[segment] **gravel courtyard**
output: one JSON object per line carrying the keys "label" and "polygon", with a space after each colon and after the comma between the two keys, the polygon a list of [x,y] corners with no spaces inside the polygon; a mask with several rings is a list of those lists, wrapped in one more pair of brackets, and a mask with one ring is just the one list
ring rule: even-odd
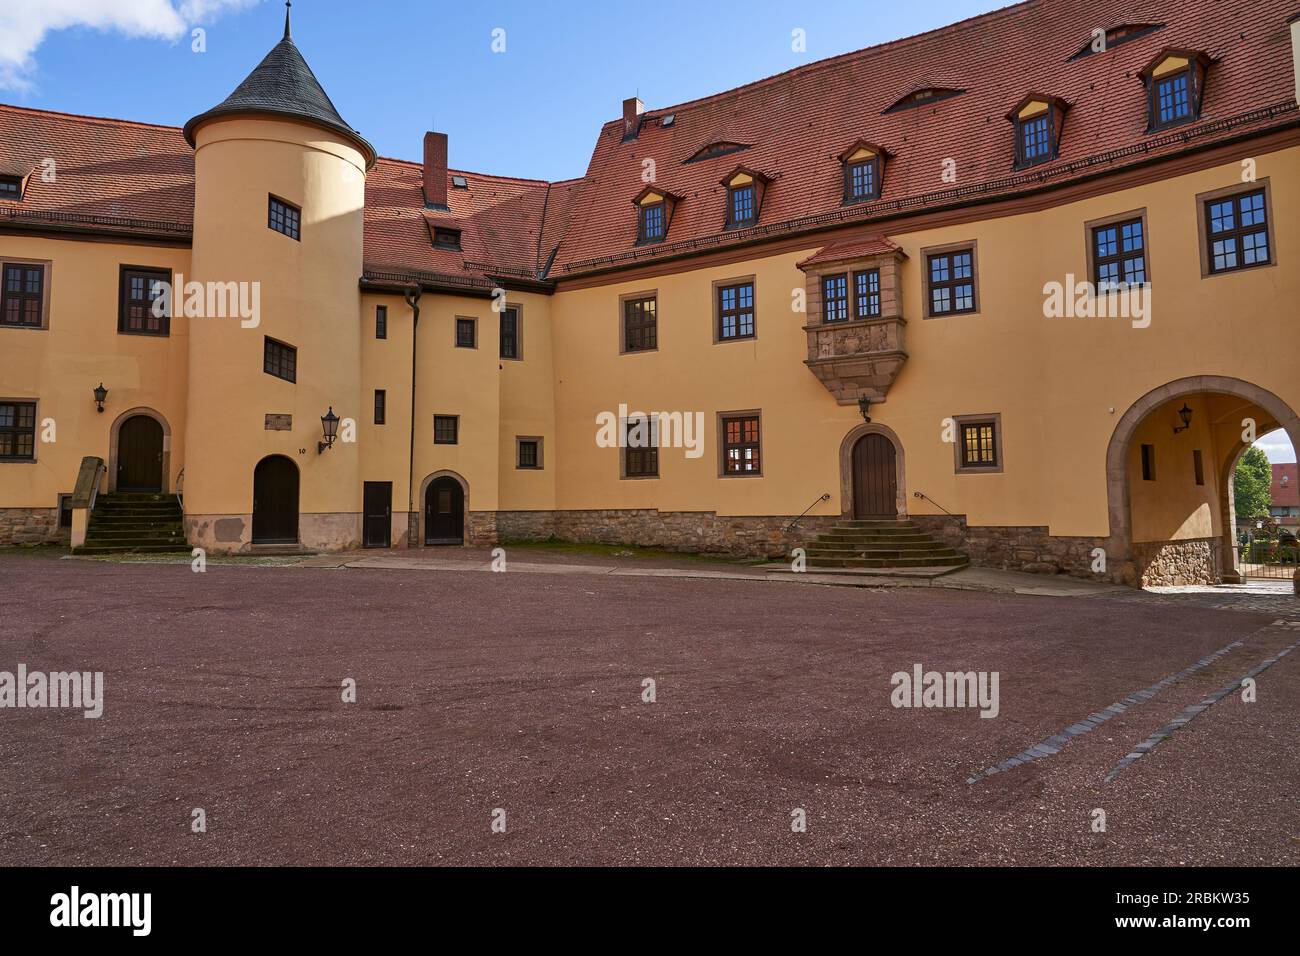
{"label": "gravel courtyard", "polygon": [[[908,588],[879,590],[742,580],[508,572],[212,565],[199,575],[186,564],[123,564],[8,553],[0,555],[0,671],[103,671],[105,704],[99,720],[72,710],[0,708],[0,861],[7,865],[162,864],[1273,864],[1300,863],[1300,648],[1256,674],[1256,702],[1234,689],[1105,781],[1124,757],[1185,710],[1300,642],[1300,602],[1279,597],[1279,610],[1226,610],[1150,597],[1044,597]],[[891,674],[924,670],[998,672],[999,715],[985,720],[975,708],[901,708],[891,705]],[[970,784],[969,778],[1200,662],[1198,667],[1040,758]],[[203,810],[207,832],[191,832],[195,809]],[[345,680],[356,680],[356,702],[343,701]],[[1106,831],[1094,832],[1094,810],[1105,811]],[[643,701],[645,679],[654,680],[655,702]],[[801,810],[807,832],[791,830]]]}

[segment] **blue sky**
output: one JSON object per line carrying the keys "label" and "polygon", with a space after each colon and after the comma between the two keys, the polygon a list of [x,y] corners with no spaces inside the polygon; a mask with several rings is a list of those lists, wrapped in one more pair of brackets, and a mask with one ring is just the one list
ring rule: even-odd
{"label": "blue sky", "polygon": [[[446,3],[433,0],[296,0],[294,38],[346,120],[373,142],[382,155],[418,160],[422,133],[432,121],[449,134],[452,165],[483,172],[553,179],[582,175],[601,123],[619,117],[623,98],[639,94],[650,108],[663,107],[733,87],[813,61],[944,25],[1007,4],[1004,0],[934,0],[906,4],[837,0],[804,3],[751,0],[743,8],[694,0],[659,0],[652,4],[621,2],[514,2]],[[4,0],[0,18],[0,101],[56,110],[178,125],[224,98],[281,36],[284,6],[274,0],[81,0],[84,21],[114,25],[109,30],[79,25],[61,29],[44,0]],[[19,56],[3,37],[10,19],[28,32],[46,22],[50,27],[16,79],[3,68]],[[207,53],[192,53],[189,29],[196,24],[207,30]],[[492,53],[492,30],[505,29],[505,53]],[[807,52],[792,51],[792,30],[805,30]]]}

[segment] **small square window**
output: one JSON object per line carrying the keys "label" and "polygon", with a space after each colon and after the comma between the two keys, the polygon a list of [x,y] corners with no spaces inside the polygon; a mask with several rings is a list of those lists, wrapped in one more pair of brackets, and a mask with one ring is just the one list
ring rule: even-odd
{"label": "small square window", "polygon": [[738,414],[720,416],[722,463],[722,476],[761,476],[761,422],[758,414]]}
{"label": "small square window", "polygon": [[42,328],[45,319],[46,273],[44,265],[32,263],[4,263],[0,280],[0,326]]}
{"label": "small square window", "polygon": [[269,196],[269,213],[268,224],[270,229],[283,234],[295,240],[300,240],[301,209],[273,196]]}
{"label": "small square window", "polygon": [[376,306],[375,321],[375,335],[376,339],[387,339],[387,324],[388,312],[386,306],[380,305]]}
{"label": "small square window", "polygon": [[1001,423],[1001,414],[990,414],[953,416],[956,427],[954,454],[955,473],[959,474],[970,473],[1001,473],[1003,469]]}
{"label": "small square window", "polygon": [[977,312],[975,255],[973,247],[954,250],[938,252],[928,255],[926,261],[929,316],[934,317]]}
{"label": "small square window", "polygon": [[165,336],[169,335],[170,309],[169,287],[172,277],[170,271],[123,267],[120,275],[119,332],[123,333]]}
{"label": "small square window", "polygon": [[1092,231],[1093,282],[1098,292],[1102,293],[1147,283],[1146,239],[1144,222],[1140,217],[1095,227]]}
{"label": "small square window", "polygon": [[0,460],[17,461],[35,461],[36,404],[34,402],[0,402]]}
{"label": "small square window", "polygon": [[434,415],[434,444],[458,444],[458,416]]}
{"label": "small square window", "polygon": [[542,438],[527,438],[519,437],[517,441],[517,468],[521,470],[538,470],[542,468]]}
{"label": "small square window", "polygon": [[374,397],[374,424],[378,425],[382,425],[386,423],[386,390],[375,390]]}
{"label": "small square window", "polygon": [[13,176],[0,176],[0,200],[11,200],[16,201],[22,199],[22,178]]}
{"label": "small square window", "polygon": [[717,321],[717,341],[729,341],[755,338],[755,318],[754,285],[752,281],[738,283],[717,286],[716,295]]}
{"label": "small square window", "polygon": [[1203,205],[1203,224],[1206,246],[1203,256],[1209,274],[1226,273],[1273,263],[1271,248],[1271,229],[1266,191],[1261,188],[1246,192],[1207,200]]}
{"label": "small square window", "polygon": [[290,382],[296,382],[296,348],[268,337],[264,341],[264,369],[266,373]]}
{"label": "small square window", "polygon": [[473,349],[477,347],[477,323],[475,319],[457,317],[456,322],[455,347]]}

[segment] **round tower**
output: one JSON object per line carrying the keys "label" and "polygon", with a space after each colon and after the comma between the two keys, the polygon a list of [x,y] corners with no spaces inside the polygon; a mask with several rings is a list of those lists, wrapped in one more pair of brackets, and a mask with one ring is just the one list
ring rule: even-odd
{"label": "round tower", "polygon": [[[189,362],[184,498],[189,543],[216,551],[247,551],[257,545],[293,545],[334,550],[360,543],[361,493],[358,450],[347,424],[361,415],[359,281],[362,272],[364,179],[376,156],[372,147],[341,118],[293,42],[287,13],[284,37],[224,102],[187,122],[183,132],[195,151],[195,189],[191,275],[174,291],[173,312],[187,317]],[[343,421],[332,446],[322,448],[322,418],[331,410]]]}

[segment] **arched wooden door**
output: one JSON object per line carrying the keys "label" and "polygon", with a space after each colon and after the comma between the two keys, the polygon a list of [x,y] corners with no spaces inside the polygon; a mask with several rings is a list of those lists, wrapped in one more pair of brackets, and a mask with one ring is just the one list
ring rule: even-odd
{"label": "arched wooden door", "polygon": [[298,540],[299,496],[299,478],[298,469],[291,460],[283,456],[273,455],[261,460],[255,468],[252,520],[252,540],[254,544],[296,544]]}
{"label": "arched wooden door", "polygon": [[158,421],[148,415],[135,415],[123,422],[118,430],[116,490],[128,492],[160,492],[162,488],[163,448],[163,429]]}
{"label": "arched wooden door", "polygon": [[459,482],[453,478],[445,476],[434,480],[427,488],[425,506],[425,544],[464,544],[464,492]]}
{"label": "arched wooden door", "polygon": [[868,434],[859,439],[854,446],[852,458],[854,519],[893,518],[898,517],[896,454],[893,443],[882,434]]}

